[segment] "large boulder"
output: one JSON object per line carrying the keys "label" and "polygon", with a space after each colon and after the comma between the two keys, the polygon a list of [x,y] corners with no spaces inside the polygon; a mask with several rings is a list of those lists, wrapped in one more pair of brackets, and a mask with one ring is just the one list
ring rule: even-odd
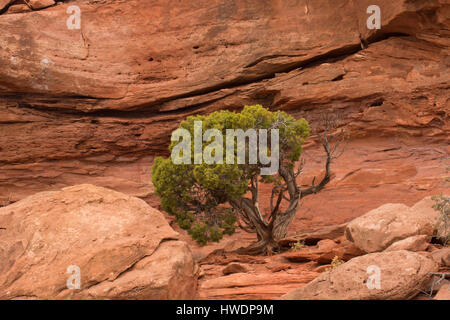
{"label": "large boulder", "polygon": [[353,220],[348,224],[345,232],[347,239],[355,243],[358,248],[368,253],[382,251],[395,242],[416,235],[433,235],[435,232],[437,220],[439,213],[431,207],[434,203],[431,197],[427,197],[422,200],[413,206],[409,207],[403,204],[385,204]]}
{"label": "large boulder", "polygon": [[[178,240],[178,234],[168,224],[161,213],[147,205],[143,200],[107,189],[91,185],[79,185],[56,191],[39,193],[0,209],[0,299],[116,299],[186,299],[193,298],[196,290],[196,265],[187,244]],[[80,273],[80,290],[76,286],[77,267]]]}
{"label": "large boulder", "polygon": [[[413,297],[418,294],[420,289],[430,276],[428,272],[434,272],[438,270],[438,266],[433,260],[415,252],[402,250],[400,251],[374,253],[354,258],[330,271],[322,274],[316,279],[304,286],[289,292],[280,298],[287,300],[320,300],[325,299],[348,300],[363,300],[408,299]],[[379,289],[375,287],[370,289],[367,282],[378,266],[380,273]]]}

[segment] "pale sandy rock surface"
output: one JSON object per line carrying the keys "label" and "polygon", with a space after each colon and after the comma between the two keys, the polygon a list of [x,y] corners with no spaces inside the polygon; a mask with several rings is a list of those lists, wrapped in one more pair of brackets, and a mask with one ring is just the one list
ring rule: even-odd
{"label": "pale sandy rock surface", "polygon": [[443,285],[442,285],[438,292],[435,296],[434,299],[439,300],[450,300],[450,281],[448,281]]}

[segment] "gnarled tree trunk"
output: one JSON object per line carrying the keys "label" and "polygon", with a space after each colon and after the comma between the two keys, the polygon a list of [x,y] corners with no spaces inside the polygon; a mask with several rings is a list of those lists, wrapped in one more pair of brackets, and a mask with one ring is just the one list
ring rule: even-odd
{"label": "gnarled tree trunk", "polygon": [[[334,153],[337,149],[331,150],[329,144],[327,137],[327,130],[321,138],[323,147],[327,155],[325,166],[325,174],[321,181],[318,185],[314,185],[314,180],[312,186],[306,189],[302,190],[297,185],[296,178],[302,169],[300,168],[297,174],[294,173],[294,169],[280,166],[278,173],[284,182],[284,185],[272,193],[272,196],[277,195],[276,205],[273,205],[271,200],[271,211],[268,221],[264,218],[260,211],[258,203],[258,193],[257,178],[250,189],[252,194],[252,200],[244,197],[235,200],[231,200],[230,203],[235,210],[239,212],[241,221],[240,227],[248,232],[256,233],[257,237],[257,241],[248,247],[239,249],[239,253],[256,255],[263,254],[271,254],[279,249],[278,241],[287,236],[288,229],[297,212],[300,200],[307,195],[314,194],[322,190],[329,181],[331,176],[330,169],[331,161],[335,157]],[[280,203],[283,199],[288,201],[288,206],[286,210],[282,211],[279,210]]]}

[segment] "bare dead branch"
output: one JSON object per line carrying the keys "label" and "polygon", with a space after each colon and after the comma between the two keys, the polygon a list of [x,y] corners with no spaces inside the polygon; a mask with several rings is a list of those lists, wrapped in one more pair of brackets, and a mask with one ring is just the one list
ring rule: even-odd
{"label": "bare dead branch", "polygon": [[339,126],[339,116],[332,114],[326,114],[326,113],[321,116],[321,125],[317,130],[317,136],[326,154],[325,172],[324,176],[317,186],[315,183],[315,176],[313,179],[311,187],[301,190],[301,198],[305,197],[305,196],[319,192],[328,184],[331,179],[331,175],[330,166],[333,160],[342,155],[345,150],[345,144],[348,139],[345,134],[345,131],[341,129],[339,132],[333,134],[333,131]]}

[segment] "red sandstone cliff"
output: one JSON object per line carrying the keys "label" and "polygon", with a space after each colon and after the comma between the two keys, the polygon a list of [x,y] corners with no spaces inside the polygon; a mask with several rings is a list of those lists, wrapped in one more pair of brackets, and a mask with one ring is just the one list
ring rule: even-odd
{"label": "red sandstone cliff", "polygon": [[[152,195],[149,172],[153,155],[165,153],[170,133],[185,116],[195,113],[206,113],[219,108],[238,108],[245,104],[259,103],[274,109],[280,108],[314,123],[321,112],[341,112],[344,117],[343,124],[351,134],[351,148],[335,167],[337,200],[348,199],[359,190],[364,199],[371,198],[375,202],[405,198],[412,202],[438,189],[440,159],[449,151],[449,84],[450,4],[444,0],[413,1],[409,0],[371,1],[300,0],[238,1],[201,0],[176,2],[172,1],[102,0],[60,1],[49,7],[33,11],[20,1],[1,0],[0,5],[0,128],[0,200],[17,200],[35,192],[83,182],[97,184],[142,197]],[[376,3],[381,7],[382,30],[368,30],[366,7]],[[81,10],[81,30],[69,30],[66,25],[69,5],[78,5]],[[354,216],[375,205],[371,203],[368,208],[348,209]]]}

